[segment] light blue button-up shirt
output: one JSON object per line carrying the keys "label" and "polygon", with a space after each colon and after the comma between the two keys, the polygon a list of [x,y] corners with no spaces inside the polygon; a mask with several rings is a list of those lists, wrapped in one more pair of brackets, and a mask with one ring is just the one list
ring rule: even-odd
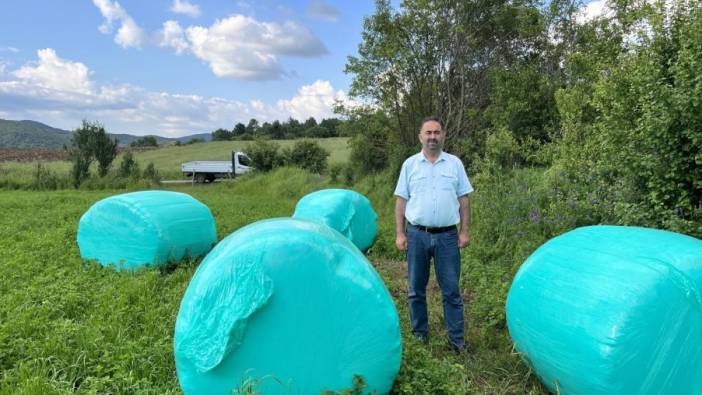
{"label": "light blue button-up shirt", "polygon": [[407,200],[405,218],[412,224],[430,227],[442,227],[454,225],[460,222],[459,205],[458,198],[472,192],[473,188],[468,178],[464,167],[460,159],[443,151],[433,165],[421,152],[408,158],[403,164],[394,195]]}

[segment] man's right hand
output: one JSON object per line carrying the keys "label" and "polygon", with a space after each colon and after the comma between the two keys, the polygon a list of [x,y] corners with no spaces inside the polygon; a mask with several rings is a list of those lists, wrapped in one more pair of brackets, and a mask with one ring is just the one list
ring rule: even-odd
{"label": "man's right hand", "polygon": [[408,250],[407,249],[407,239],[405,234],[403,233],[398,233],[396,239],[396,246],[399,250],[404,251]]}

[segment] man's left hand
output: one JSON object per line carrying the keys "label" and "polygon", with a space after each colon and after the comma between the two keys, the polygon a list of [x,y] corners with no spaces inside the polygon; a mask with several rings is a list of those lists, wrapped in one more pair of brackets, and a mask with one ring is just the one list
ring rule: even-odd
{"label": "man's left hand", "polygon": [[461,231],[460,233],[459,231],[458,244],[459,248],[463,248],[468,246],[470,243],[470,236],[469,232],[465,231]]}

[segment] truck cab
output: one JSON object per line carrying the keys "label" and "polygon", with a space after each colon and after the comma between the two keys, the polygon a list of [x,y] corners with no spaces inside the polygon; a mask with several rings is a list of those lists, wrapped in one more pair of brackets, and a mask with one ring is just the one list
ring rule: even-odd
{"label": "truck cab", "polygon": [[234,178],[235,176],[243,174],[252,170],[250,158],[244,152],[233,151],[231,161],[193,161],[184,163],[180,166],[184,176],[191,178],[193,183],[202,183],[213,182],[218,178]]}

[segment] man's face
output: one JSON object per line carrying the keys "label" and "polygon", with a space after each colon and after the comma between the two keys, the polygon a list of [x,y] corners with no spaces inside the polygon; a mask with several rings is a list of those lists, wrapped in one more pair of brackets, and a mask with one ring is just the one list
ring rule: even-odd
{"label": "man's face", "polygon": [[423,124],[419,134],[419,138],[423,148],[431,152],[438,152],[443,148],[443,144],[445,139],[445,134],[442,129],[439,123],[435,121],[428,121]]}

